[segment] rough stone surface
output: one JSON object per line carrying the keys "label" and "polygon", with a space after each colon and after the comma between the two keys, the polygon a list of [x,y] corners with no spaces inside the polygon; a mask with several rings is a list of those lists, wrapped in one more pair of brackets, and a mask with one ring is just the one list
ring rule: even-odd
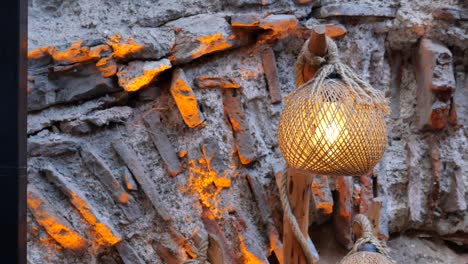
{"label": "rough stone surface", "polygon": [[419,45],[416,61],[415,75],[418,81],[417,100],[417,108],[419,116],[419,125],[421,129],[428,130],[439,130],[444,128],[449,118],[450,104],[450,99],[455,87],[455,82],[452,63],[452,54],[449,49],[440,44],[427,39],[422,39]]}
{"label": "rough stone surface", "polygon": [[236,89],[240,88],[240,85],[238,84],[233,80],[229,78],[218,77],[214,76],[199,76],[195,81],[196,86],[200,88],[217,88],[232,89]]}
{"label": "rough stone surface", "polygon": [[72,229],[69,222],[53,210],[53,206],[44,199],[37,189],[30,187],[27,193],[27,200],[28,206],[36,220],[57,243],[64,248],[81,252],[85,250],[88,245],[88,243],[82,236]]}
{"label": "rough stone surface", "polygon": [[112,47],[113,52],[112,55],[115,59],[128,61],[129,60],[157,60],[169,54],[174,44],[175,38],[175,34],[173,30],[162,28],[134,27],[127,33],[118,34],[109,37],[108,45]]}
{"label": "rough stone surface", "polygon": [[318,17],[322,18],[344,16],[370,17],[385,17],[392,18],[396,16],[397,9],[390,7],[380,7],[371,5],[348,3],[343,3],[341,4],[332,4],[323,6],[316,11]]}
{"label": "rough stone surface", "polygon": [[281,89],[280,91],[279,84],[277,70],[275,55],[271,48],[267,48],[262,51],[262,63],[266,78],[270,95],[271,101],[274,104],[281,103],[282,99]]}
{"label": "rough stone surface", "polygon": [[176,103],[180,113],[184,121],[188,127],[193,128],[198,126],[202,124],[204,119],[203,115],[200,111],[198,105],[197,99],[182,69],[176,69],[173,74],[170,91],[172,96]]}
{"label": "rough stone surface", "polygon": [[163,59],[159,61],[133,61],[129,63],[125,66],[121,67],[117,73],[119,85],[129,92],[134,92],[144,87],[149,85],[156,77],[164,71],[172,67],[170,61],[166,59]]}
{"label": "rough stone surface", "polygon": [[111,78],[104,78],[94,63],[86,63],[78,63],[63,69],[56,69],[52,71],[44,70],[43,73],[36,75],[28,80],[28,110],[30,111],[43,109],[52,105],[74,102],[80,100],[89,99],[109,93],[115,92],[121,90]]}
{"label": "rough stone surface", "polygon": [[[466,249],[468,185],[467,105],[468,26],[466,22],[466,5],[459,1],[372,1],[358,0],[344,3],[339,0],[308,1],[140,0],[103,1],[87,0],[30,0],[29,4],[28,77],[29,87],[28,144],[28,187],[37,189],[56,214],[63,216],[71,229],[89,242],[90,247],[78,255],[62,248],[35,219],[34,212],[28,211],[28,258],[30,263],[166,263],[169,258],[181,261],[196,258],[196,251],[205,239],[209,240],[208,254],[210,263],[243,263],[250,257],[255,260],[274,263],[281,253],[276,237],[282,238],[282,212],[274,175],[286,168],[277,144],[276,131],[283,103],[272,104],[267,73],[260,51],[268,44],[273,50],[276,67],[276,75],[280,94],[285,96],[294,90],[294,62],[313,25],[325,24],[328,36],[334,36],[344,62],[376,88],[383,91],[391,102],[392,115],[387,119],[388,147],[381,162],[375,168],[373,182],[352,178],[344,180],[349,187],[346,202],[339,199],[343,191],[343,180],[330,177],[317,179],[313,199],[322,203],[330,214],[324,214],[311,203],[311,237],[321,256],[321,263],[336,263],[348,252],[334,240],[335,234],[349,246],[349,216],[366,209],[372,192],[382,204],[378,238],[389,239],[396,261],[413,263],[466,263],[461,250],[454,252],[448,249],[441,239],[457,249]],[[144,66],[158,61],[169,67],[169,61],[183,71],[204,119],[203,126],[192,129],[187,126],[170,92],[172,69],[157,75],[145,75]],[[91,146],[107,167],[107,171],[134,200],[141,214],[136,221],[129,221],[125,210],[99,178],[83,162],[80,152],[84,146]],[[153,142],[153,130],[145,125],[144,117],[150,109],[158,111],[164,138],[181,169],[178,177],[169,177],[166,162]],[[443,129],[420,131],[421,113],[431,113],[434,108],[449,111]],[[429,93],[434,100],[422,111],[419,94],[422,82],[416,69],[424,69],[431,79]],[[41,172],[52,165],[60,174],[66,188],[58,187]],[[114,235],[105,240],[86,212],[91,212],[102,226],[111,229]],[[244,165],[238,154],[240,143],[247,149],[256,151],[251,162]],[[228,91],[236,93],[231,115],[225,111],[225,95]],[[246,141],[234,128],[232,121],[239,121],[246,129]],[[427,55],[418,56],[423,38],[431,41]],[[433,172],[440,164],[439,190],[433,186]],[[119,81],[128,88],[136,79],[137,95],[122,90]],[[128,148],[125,157],[110,144],[116,141]],[[256,194],[244,175],[255,177]],[[429,61],[430,68],[417,67],[423,57]],[[333,227],[333,215],[345,224]],[[68,190],[72,190],[81,198],[73,201]],[[402,232],[414,234],[416,238],[400,237]],[[435,154],[430,146],[431,138],[439,153]],[[346,214],[339,216],[337,208],[345,208]],[[451,94],[444,92],[445,86],[450,87]],[[413,194],[421,198],[415,203]]]}
{"label": "rough stone surface", "polygon": [[239,46],[241,43],[237,36],[235,35],[230,26],[224,17],[217,15],[199,15],[195,16],[184,18],[168,23],[167,26],[174,29],[177,33],[175,43],[172,54],[170,58],[175,65],[188,62],[207,54],[228,49]]}
{"label": "rough stone surface", "polygon": [[274,14],[266,16],[246,14],[236,15],[231,17],[231,24],[234,28],[251,30],[260,30],[264,32],[258,36],[258,42],[267,42],[279,39],[293,33],[297,30],[298,22],[297,17],[290,15],[279,14],[279,15]]}

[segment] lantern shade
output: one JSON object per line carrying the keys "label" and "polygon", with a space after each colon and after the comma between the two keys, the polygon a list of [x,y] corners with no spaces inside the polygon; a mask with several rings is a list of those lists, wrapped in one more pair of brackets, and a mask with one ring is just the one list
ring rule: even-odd
{"label": "lantern shade", "polygon": [[347,256],[342,260],[338,263],[343,264],[372,264],[376,263],[383,264],[395,264],[392,261],[383,255],[378,253],[372,252],[368,252],[362,251],[364,252],[357,252],[349,256]]}
{"label": "lantern shade", "polygon": [[386,148],[386,127],[384,119],[385,114],[382,108],[359,102],[342,81],[335,79],[325,79],[317,90],[312,90],[306,86],[301,87],[286,98],[285,107],[281,116],[278,131],[278,143],[284,158],[290,167],[319,175],[354,176],[365,175],[376,165],[381,158]]}

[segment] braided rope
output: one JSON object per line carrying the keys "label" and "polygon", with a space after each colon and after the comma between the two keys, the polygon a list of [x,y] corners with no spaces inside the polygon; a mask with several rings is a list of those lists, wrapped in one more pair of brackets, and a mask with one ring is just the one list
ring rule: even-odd
{"label": "braided rope", "polygon": [[[342,63],[339,57],[339,53],[336,43],[330,38],[326,36],[327,46],[327,54],[323,57],[317,56],[311,53],[308,47],[309,39],[305,42],[301,50],[295,65],[295,74],[296,84],[299,90],[305,87],[311,88],[311,94],[320,92],[324,80],[334,72],[340,75],[343,82],[347,85],[348,89],[355,97],[357,102],[360,103],[374,106],[382,109],[385,113],[389,113],[388,105],[388,101],[382,92],[371,87],[368,83],[363,80],[348,66]],[[306,64],[320,66],[314,77],[306,82],[303,75],[303,69]]]}
{"label": "braided rope", "polygon": [[293,213],[289,202],[287,190],[287,178],[288,178],[287,174],[283,174],[281,181],[280,190],[280,198],[282,205],[284,213],[290,224],[294,235],[299,243],[308,263],[311,264],[317,259],[310,247],[306,238],[302,232],[295,216]]}
{"label": "braided rope", "polygon": [[357,214],[352,222],[357,224],[361,227],[362,231],[362,235],[355,243],[353,247],[350,252],[346,255],[344,259],[352,255],[357,252],[360,246],[366,243],[370,243],[374,245],[379,253],[386,257],[390,263],[396,263],[390,256],[389,252],[390,252],[388,248],[385,243],[380,240],[376,237],[374,235],[372,231],[372,227],[370,222],[366,216],[361,214]]}
{"label": "braided rope", "polygon": [[207,253],[209,245],[209,241],[208,236],[205,236],[201,241],[196,253],[197,257],[198,258],[191,259],[184,262],[182,263],[185,264],[209,264]]}

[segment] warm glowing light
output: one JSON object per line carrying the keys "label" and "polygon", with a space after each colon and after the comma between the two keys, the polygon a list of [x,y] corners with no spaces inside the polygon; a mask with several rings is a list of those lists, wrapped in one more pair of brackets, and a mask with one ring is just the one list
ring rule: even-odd
{"label": "warm glowing light", "polygon": [[343,120],[340,120],[341,118],[340,114],[337,111],[337,103],[325,103],[324,107],[325,111],[324,115],[319,117],[316,119],[320,120],[315,132],[315,137],[314,135],[316,141],[320,140],[321,138],[325,138],[329,144],[333,144],[337,139],[341,132],[344,126]]}
{"label": "warm glowing light", "polygon": [[290,167],[311,172],[318,175],[350,175],[357,176],[367,174],[376,164],[382,156],[386,145],[386,129],[383,110],[368,104],[363,104],[357,101],[355,95],[346,93],[346,86],[341,81],[333,80],[328,80],[319,88],[320,92],[313,94],[306,88],[299,89],[286,98],[286,103],[281,118],[278,130],[278,140],[281,151],[286,161]]}

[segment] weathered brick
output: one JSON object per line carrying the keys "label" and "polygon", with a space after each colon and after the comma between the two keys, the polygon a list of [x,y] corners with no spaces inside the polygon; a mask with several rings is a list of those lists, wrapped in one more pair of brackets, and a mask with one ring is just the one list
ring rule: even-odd
{"label": "weathered brick", "polygon": [[161,260],[165,263],[184,264],[188,259],[187,255],[185,252],[184,248],[180,245],[176,243],[169,238],[164,238],[164,240],[158,242],[154,241],[153,246],[158,255]]}
{"label": "weathered brick", "polygon": [[155,60],[166,56],[170,53],[175,41],[175,35],[174,31],[163,27],[159,28],[153,27],[133,27],[129,32],[125,32],[108,37],[108,45],[112,47],[113,51],[112,57],[118,60],[122,60],[126,61],[131,60]]}
{"label": "weathered brick", "polygon": [[335,201],[335,206],[333,212],[333,222],[335,233],[335,237],[338,243],[349,249],[353,246],[352,228],[353,206],[353,201],[352,197],[353,189],[353,181],[352,177],[338,177],[336,183],[337,198]]}
{"label": "weathered brick", "polygon": [[372,174],[368,175],[362,176],[360,178],[360,185],[361,187],[360,194],[359,213],[364,214],[366,214],[369,210],[372,203],[374,197],[373,188],[373,183]]}
{"label": "weathered brick", "polygon": [[243,257],[243,263],[269,264],[267,257],[268,253],[264,248],[259,246],[256,242],[257,242],[249,231],[245,218],[242,214],[240,210],[235,210],[235,218],[232,222],[234,227],[237,232],[237,236],[239,240],[240,247],[240,251]]}
{"label": "weathered brick", "polygon": [[406,146],[407,154],[408,177],[408,181],[407,194],[410,199],[408,199],[409,219],[412,222],[416,224],[423,224],[424,218],[425,210],[424,212],[425,205],[422,204],[424,194],[423,191],[421,169],[420,170],[421,155],[419,149],[414,140],[408,142]]}
{"label": "weathered brick", "polygon": [[28,139],[28,155],[33,157],[36,156],[42,156],[53,157],[61,155],[68,154],[76,153],[80,148],[80,144],[75,140],[66,137],[60,136],[56,136],[52,138],[47,138],[33,137]]}
{"label": "weathered brick", "polygon": [[298,4],[302,4],[306,5],[304,4],[309,4],[314,2],[314,0],[292,0],[294,1],[294,3]]}
{"label": "weathered brick", "polygon": [[121,241],[115,245],[115,247],[121,258],[124,263],[125,264],[144,264],[145,262],[138,255],[135,251],[126,240]]}
{"label": "weathered brick", "polygon": [[399,119],[400,115],[401,88],[402,70],[403,70],[402,65],[402,58],[403,54],[400,51],[392,50],[389,53],[389,61],[391,69],[390,92],[391,96],[390,103],[391,112],[390,117],[395,120]]}
{"label": "weathered brick", "polygon": [[85,251],[88,247],[88,242],[80,234],[73,230],[69,222],[53,210],[53,206],[45,199],[35,187],[28,185],[27,200],[28,207],[35,218],[39,225],[41,225],[52,238],[65,249],[80,251]]}
{"label": "weathered brick", "polygon": [[192,242],[186,239],[184,235],[180,233],[175,225],[170,225],[169,228],[169,234],[171,235],[171,239],[177,244],[183,247],[185,252],[192,258],[196,258],[198,253],[197,249],[193,244]]}
{"label": "weathered brick", "polygon": [[115,61],[112,57],[106,57],[101,59],[96,63],[96,66],[99,71],[100,71],[102,76],[106,78],[111,77],[117,74],[118,67],[116,62]]}
{"label": "weathered brick", "polygon": [[52,63],[53,61],[52,57],[49,52],[50,47],[46,46],[45,47],[41,47],[28,51],[27,57],[28,61],[28,71],[39,68],[40,69]]}
{"label": "weathered brick", "polygon": [[143,101],[152,101],[156,99],[159,95],[161,91],[159,87],[155,85],[150,85],[147,87],[143,88],[139,90],[138,95],[139,99]]}
{"label": "weathered brick", "polygon": [[462,169],[459,167],[455,170],[454,170],[449,181],[449,191],[446,199],[442,207],[443,211],[447,213],[451,213],[459,211],[466,211],[468,207],[466,202],[465,195],[466,191],[464,183],[464,177]]}
{"label": "weathered brick", "polygon": [[133,221],[140,217],[141,213],[137,204],[134,198],[125,191],[116,179],[112,172],[108,166],[101,157],[96,154],[95,150],[93,150],[89,147],[83,148],[80,152],[82,160],[89,170],[95,175],[105,188],[112,196],[129,220]]}
{"label": "weathered brick", "polygon": [[131,171],[145,194],[152,204],[154,208],[163,219],[169,222],[172,218],[167,211],[167,210],[161,203],[162,198],[160,196],[156,191],[157,190],[154,183],[145,171],[145,170],[135,151],[128,146],[123,142],[117,140],[112,143],[113,148]]}
{"label": "weathered brick", "polygon": [[28,81],[28,111],[40,110],[53,105],[78,101],[80,100],[89,99],[106,94],[116,92],[122,89],[117,86],[112,78],[104,78],[96,66],[94,62],[85,62],[83,63],[76,63],[72,65],[62,66],[53,66],[51,71],[46,71],[39,74],[35,75],[33,80]]}
{"label": "weathered brick", "polygon": [[198,126],[203,123],[204,119],[203,115],[199,109],[197,100],[193,91],[182,69],[176,69],[173,74],[170,90],[171,95],[175,101],[181,115],[186,125],[191,128]]}
{"label": "weathered brick", "polygon": [[108,108],[101,110],[97,110],[85,115],[82,119],[93,125],[100,127],[109,125],[111,123],[123,123],[130,117],[133,112],[133,108],[126,106],[116,106],[114,107]]}
{"label": "weathered brick", "polygon": [[462,9],[445,7],[441,7],[434,9],[432,12],[433,17],[437,19],[444,20],[453,21],[460,20],[464,21],[468,20],[468,12],[466,9]]}
{"label": "weathered brick", "polygon": [[442,45],[434,42],[428,39],[421,39],[416,57],[415,72],[417,83],[417,104],[416,108],[419,118],[418,127],[423,130],[439,130],[444,128],[449,118],[450,104],[450,98],[455,89],[455,82],[452,63],[452,54],[449,49]]}
{"label": "weathered brick", "polygon": [[428,224],[432,224],[434,217],[436,207],[438,206],[440,194],[440,183],[442,171],[442,163],[440,155],[440,151],[439,146],[437,140],[433,135],[428,138],[429,144],[429,155],[431,164],[432,172],[432,178],[430,181],[430,186],[429,191],[428,202],[427,206],[429,215],[428,220]]}
{"label": "weathered brick", "polygon": [[312,187],[312,193],[311,197],[316,210],[320,210],[323,215],[327,216],[332,214],[334,204],[332,194],[329,185],[328,176],[315,176],[312,180],[311,189]]}
{"label": "weathered brick", "polygon": [[277,0],[226,0],[226,4],[233,5],[233,6],[242,7],[248,5],[259,5],[264,6],[269,5],[275,2]]}
{"label": "weathered brick", "polygon": [[155,110],[151,110],[144,115],[144,120],[146,125],[151,132],[150,136],[161,157],[165,164],[166,168],[171,176],[176,176],[183,171],[181,165],[174,147],[172,145],[169,140],[162,124],[160,114]]}
{"label": "weathered brick", "polygon": [[267,82],[271,101],[274,104],[281,103],[282,99],[281,89],[280,91],[277,69],[275,55],[273,51],[270,47],[268,47],[261,51],[262,62],[263,68]]}
{"label": "weathered brick", "polygon": [[229,249],[228,242],[225,236],[220,227],[216,221],[214,216],[208,208],[204,208],[202,214],[202,220],[209,237],[209,246],[207,254],[209,262],[213,264],[236,263],[234,260],[236,259],[233,254],[233,252]]}
{"label": "weathered brick", "polygon": [[380,7],[375,5],[371,5],[351,3],[342,3],[338,4],[333,4],[325,5],[319,8],[314,10],[313,15],[316,17],[323,18],[332,17],[345,16],[368,17],[381,17],[392,18],[396,17],[397,9],[392,7]]}
{"label": "weathered brick", "polygon": [[60,122],[59,127],[62,132],[74,135],[77,135],[89,133],[93,130],[91,126],[85,121],[81,120],[71,120],[73,121]]}
{"label": "weathered brick", "polygon": [[235,90],[225,90],[223,100],[224,107],[224,111],[230,122],[233,130],[236,143],[236,147],[239,158],[242,164],[246,165],[254,161],[258,158],[258,154],[255,145],[254,139],[250,133],[248,123],[247,121],[241,105],[240,97]]}
{"label": "weathered brick", "polygon": [[208,54],[237,47],[243,44],[243,40],[238,38],[234,33],[224,17],[218,15],[202,14],[176,20],[167,24],[168,27],[173,28],[176,32],[176,39],[174,48],[172,50],[172,54],[169,58],[174,65],[186,63],[192,60]]}
{"label": "weathered brick", "polygon": [[234,28],[254,30],[263,30],[263,33],[259,33],[258,41],[262,42],[274,40],[279,39],[286,36],[290,34],[296,30],[298,25],[298,19],[293,15],[288,15],[280,14],[276,15],[275,14],[264,17],[260,15],[235,15],[231,17],[231,24]]}
{"label": "weathered brick", "polygon": [[125,188],[129,191],[138,191],[138,186],[134,179],[133,175],[132,174],[126,166],[124,169],[123,180]]}
{"label": "weathered brick", "polygon": [[49,53],[56,62],[60,64],[71,64],[89,61],[91,60],[100,58],[100,52],[96,52],[96,50],[93,52],[90,51],[90,48],[83,44],[83,39],[73,43],[66,49],[60,50],[53,46],[48,49]]}
{"label": "weathered brick", "polygon": [[199,76],[195,81],[195,85],[199,88],[215,88],[232,89],[236,89],[240,88],[240,85],[230,78],[225,77],[207,76]]}
{"label": "weathered brick", "polygon": [[255,177],[248,174],[246,176],[251,190],[254,196],[263,222],[266,226],[268,235],[270,250],[274,251],[275,254],[280,263],[283,263],[284,254],[284,250],[279,233],[275,226],[272,215],[272,212],[267,200],[264,189]]}
{"label": "weathered brick", "polygon": [[170,61],[166,59],[163,59],[158,61],[135,61],[129,62],[126,66],[122,66],[117,73],[118,81],[119,85],[127,91],[132,92],[136,91],[148,85],[160,74],[164,71],[172,67]]}
{"label": "weathered brick", "polygon": [[120,235],[119,235],[109,226],[100,220],[96,213],[90,205],[90,204],[82,193],[67,179],[50,165],[43,170],[48,180],[50,181],[68,197],[71,203],[77,210],[86,222],[90,225],[93,232],[96,236],[95,242],[99,245],[104,246],[112,246],[121,241]]}

